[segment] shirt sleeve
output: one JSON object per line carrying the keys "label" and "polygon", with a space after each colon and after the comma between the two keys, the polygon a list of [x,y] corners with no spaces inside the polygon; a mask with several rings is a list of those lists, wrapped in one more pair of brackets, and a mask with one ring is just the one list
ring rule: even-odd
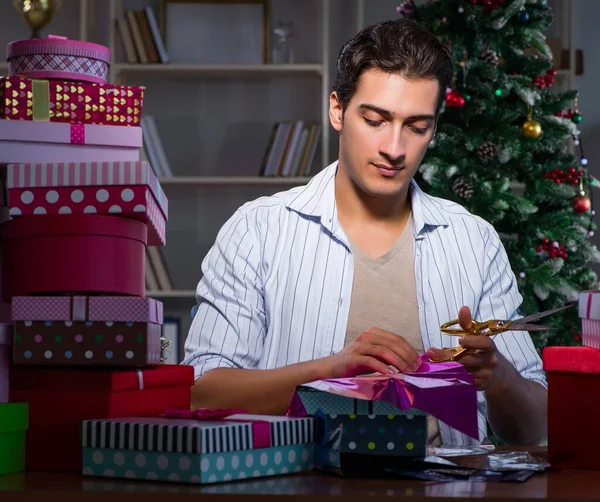
{"label": "shirt sleeve", "polygon": [[[478,320],[499,319],[517,320],[521,317],[517,311],[523,299],[518,290],[516,278],[511,268],[506,251],[496,231],[488,227],[487,243],[485,243],[486,254],[485,258],[483,290],[478,310],[472,317]],[[534,381],[547,388],[547,384],[541,359],[528,332],[524,331],[511,331],[499,335],[493,338],[497,348],[518,371],[526,379]]]}
{"label": "shirt sleeve", "polygon": [[196,379],[209,370],[220,367],[241,368],[257,368],[262,353],[265,325],[264,299],[260,271],[260,242],[255,225],[251,222],[247,212],[239,210],[221,227],[214,244],[203,261],[202,266],[203,275],[196,289],[197,307],[185,344],[185,357],[182,364],[194,366]]}

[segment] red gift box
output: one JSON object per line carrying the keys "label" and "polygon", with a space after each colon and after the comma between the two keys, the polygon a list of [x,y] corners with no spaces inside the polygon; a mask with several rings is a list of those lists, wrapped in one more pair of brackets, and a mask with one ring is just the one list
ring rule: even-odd
{"label": "red gift box", "polygon": [[147,226],[138,220],[102,215],[83,214],[78,215],[51,215],[23,217],[5,222],[0,227],[0,242],[3,260],[2,289],[2,299],[8,303],[13,296],[23,296],[45,293],[51,295],[59,293],[80,294],[105,294],[145,296],[145,247],[147,243]]}
{"label": "red gift box", "polygon": [[104,85],[54,80],[33,80],[11,77],[13,78],[0,78],[0,119],[72,123],[73,124],[95,124],[129,126],[139,126],[142,115],[144,88],[138,86]]}
{"label": "red gift box", "polygon": [[[68,369],[14,365],[11,375],[11,401],[25,401],[29,403],[29,434],[27,442],[27,470],[80,471],[82,454],[80,432],[81,421],[89,419],[134,416],[157,416],[169,409],[178,408],[191,409],[191,388],[194,383],[194,367],[181,365],[161,365],[157,367],[133,370]],[[62,451],[58,456],[52,453]]]}
{"label": "red gift box", "polygon": [[547,373],[548,389],[548,457],[553,468],[565,468],[600,469],[600,459],[597,454],[600,444],[600,438],[594,434],[595,422],[600,412],[600,351],[589,347],[545,347],[542,354],[544,369]]}

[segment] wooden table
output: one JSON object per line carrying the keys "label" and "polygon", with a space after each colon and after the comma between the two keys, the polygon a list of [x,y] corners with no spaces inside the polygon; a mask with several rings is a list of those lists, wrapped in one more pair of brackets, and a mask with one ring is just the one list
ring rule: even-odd
{"label": "wooden table", "polygon": [[438,502],[474,497],[490,500],[522,500],[545,499],[557,501],[570,501],[600,499],[600,471],[567,470],[557,471],[552,470],[542,473],[538,473],[524,483],[480,482],[458,481],[440,483],[411,480],[381,480],[349,479],[316,473],[300,474],[203,486],[87,477],[69,474],[27,472],[0,477],[0,502],[95,502],[99,501],[156,502],[160,501],[177,502],[195,501],[199,498],[225,502],[229,500],[246,501],[278,499],[294,500],[299,498],[313,502],[324,500],[361,500],[365,498],[390,499],[396,497],[410,497],[411,502],[429,499]]}

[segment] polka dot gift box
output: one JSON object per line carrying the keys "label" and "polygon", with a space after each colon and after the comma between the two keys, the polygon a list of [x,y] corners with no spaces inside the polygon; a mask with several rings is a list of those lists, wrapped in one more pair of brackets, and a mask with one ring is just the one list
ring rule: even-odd
{"label": "polka dot gift box", "polygon": [[428,453],[427,416],[432,415],[452,427],[474,438],[478,438],[477,415],[477,392],[473,379],[460,363],[432,363],[424,355],[418,372],[409,374],[379,375],[321,380],[298,387],[291,401],[288,416],[314,416],[318,425],[315,452],[315,468],[342,474],[349,472],[359,459],[364,462],[364,456],[382,457],[423,457]]}
{"label": "polka dot gift box", "polygon": [[88,366],[108,367],[149,366],[160,364],[161,350],[161,329],[163,321],[163,304],[157,300],[145,297],[101,296],[20,296],[12,298],[12,315],[14,326],[13,363],[18,364]]}
{"label": "polka dot gift box", "polygon": [[224,420],[198,420],[167,418],[125,418],[110,420],[89,420],[82,423],[83,467],[82,472],[84,476],[110,477],[199,484],[205,484],[307,471],[313,467],[314,422],[312,418],[295,418],[238,414],[228,417]]}
{"label": "polka dot gift box", "polygon": [[112,215],[136,219],[145,222],[148,228],[148,246],[161,246],[166,244],[166,222],[168,218],[168,201],[148,161],[136,162],[87,162],[19,164],[8,164],[7,169],[7,181],[9,213],[13,219],[24,215],[93,214]]}
{"label": "polka dot gift box", "polygon": [[191,389],[194,383],[194,372],[192,366],[163,364],[156,367],[133,369],[111,369],[13,365],[10,384],[11,400],[29,404],[29,425],[26,455],[27,470],[37,470],[81,473],[82,465],[81,424],[84,420],[133,416],[142,417],[158,416],[168,409],[189,409],[191,400]]}

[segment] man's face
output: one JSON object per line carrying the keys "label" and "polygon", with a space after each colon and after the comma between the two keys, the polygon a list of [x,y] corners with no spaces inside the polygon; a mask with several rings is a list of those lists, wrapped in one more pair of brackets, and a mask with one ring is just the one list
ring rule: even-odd
{"label": "man's face", "polygon": [[354,94],[344,114],[335,92],[330,96],[330,119],[333,127],[340,132],[340,167],[358,188],[368,195],[378,197],[394,197],[408,189],[411,180],[417,171],[435,132],[437,102],[440,89],[437,79],[407,79],[400,75],[369,69],[361,75]]}

